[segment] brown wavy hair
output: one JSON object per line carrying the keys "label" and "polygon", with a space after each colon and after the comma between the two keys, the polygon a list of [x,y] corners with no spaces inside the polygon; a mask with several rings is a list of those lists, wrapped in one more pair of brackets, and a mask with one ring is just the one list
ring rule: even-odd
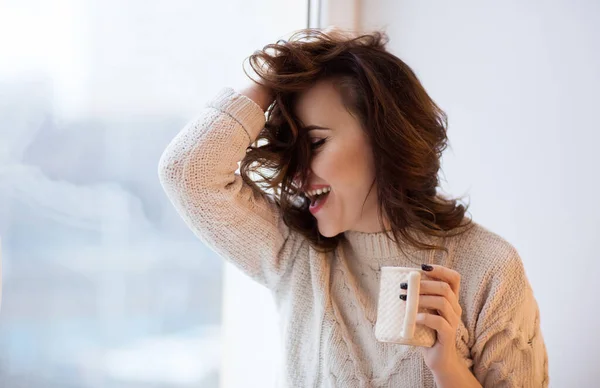
{"label": "brown wavy hair", "polygon": [[[461,205],[457,199],[448,199],[437,193],[440,158],[447,145],[447,116],[428,95],[413,71],[400,59],[387,51],[385,47],[389,39],[384,31],[376,31],[367,34],[329,33],[318,29],[309,28],[295,31],[288,41],[281,39],[258,50],[248,57],[251,67],[261,79],[259,83],[270,89],[275,97],[267,112],[266,124],[249,148],[240,165],[240,173],[245,182],[263,194],[261,189],[271,189],[275,195],[269,197],[280,207],[285,224],[306,237],[314,248],[321,252],[333,251],[343,237],[343,232],[331,238],[319,234],[316,220],[308,210],[310,200],[303,191],[306,186],[312,151],[310,142],[303,124],[293,111],[300,93],[322,80],[331,80],[342,98],[344,106],[358,119],[370,142],[374,158],[379,220],[388,237],[402,249],[402,241],[418,249],[437,249],[448,251],[444,246],[422,243],[411,231],[421,232],[428,236],[439,237],[463,233],[472,220],[464,216],[469,205]],[[385,215],[392,229],[386,229],[383,221]],[[249,172],[259,177],[256,181],[249,177]]]}

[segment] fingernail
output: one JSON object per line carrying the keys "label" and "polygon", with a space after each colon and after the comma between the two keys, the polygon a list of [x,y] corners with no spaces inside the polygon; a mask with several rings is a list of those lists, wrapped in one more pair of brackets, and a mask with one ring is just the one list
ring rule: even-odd
{"label": "fingernail", "polygon": [[402,300],[406,301],[407,297],[407,296],[406,294],[403,294],[399,295],[399,298]]}
{"label": "fingernail", "polygon": [[433,267],[429,265],[425,264],[421,264],[423,265],[421,266],[424,271],[432,271],[433,269]]}
{"label": "fingernail", "polygon": [[405,282],[403,282],[400,284],[400,288],[404,290],[407,290],[408,286],[409,285]]}

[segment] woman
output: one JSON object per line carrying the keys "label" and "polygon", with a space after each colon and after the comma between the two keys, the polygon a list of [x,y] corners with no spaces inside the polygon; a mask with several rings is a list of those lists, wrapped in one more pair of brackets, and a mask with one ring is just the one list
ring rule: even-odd
{"label": "woman", "polygon": [[[289,41],[281,40],[250,56],[250,64],[262,80],[240,91],[225,87],[208,103],[201,115],[189,123],[168,146],[160,160],[159,172],[162,185],[181,216],[200,239],[255,280],[272,291],[284,323],[285,368],[282,378],[289,387],[546,387],[548,383],[547,352],[540,329],[539,310],[518,252],[510,243],[466,217],[466,207],[437,193],[441,153],[447,147],[446,117],[427,94],[410,67],[385,49],[386,33],[351,35],[335,30],[306,29],[293,34]],[[421,280],[419,304],[437,313],[419,313],[416,322],[436,330],[437,340],[432,348],[407,346],[376,341],[374,333],[381,266],[422,266],[434,280]],[[250,172],[258,174],[260,181],[249,179]],[[240,176],[234,173],[240,160]],[[266,194],[262,189],[272,189],[275,194]]]}

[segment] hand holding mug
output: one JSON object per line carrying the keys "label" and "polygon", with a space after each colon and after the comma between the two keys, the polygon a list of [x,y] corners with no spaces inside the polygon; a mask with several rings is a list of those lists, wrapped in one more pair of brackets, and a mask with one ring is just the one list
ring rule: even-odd
{"label": "hand holding mug", "polygon": [[405,267],[382,267],[377,321],[375,333],[378,340],[385,342],[392,342],[409,345],[420,346],[426,364],[432,371],[441,370],[449,370],[459,364],[456,346],[456,334],[461,321],[462,309],[459,303],[460,274],[452,269],[438,265],[423,264],[421,269]]}

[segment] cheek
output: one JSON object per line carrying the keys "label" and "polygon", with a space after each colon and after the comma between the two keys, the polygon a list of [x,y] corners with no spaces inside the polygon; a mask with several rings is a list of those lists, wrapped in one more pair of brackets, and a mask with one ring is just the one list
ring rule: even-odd
{"label": "cheek", "polygon": [[318,163],[318,168],[315,172],[326,182],[331,185],[335,187],[339,186],[344,179],[344,170],[343,165],[338,158],[336,158],[333,154],[318,160],[317,165]]}
{"label": "cheek", "polygon": [[372,174],[368,166],[365,162],[365,158],[362,154],[362,150],[353,149],[349,147],[343,148],[344,147],[334,148],[332,147],[321,154],[316,161],[317,175],[337,189],[341,195],[348,195],[353,193],[361,188],[367,176]]}
{"label": "cheek", "polygon": [[331,143],[329,148],[323,150],[320,154],[316,156],[315,165],[317,175],[328,183],[334,186],[342,186],[345,179],[347,161],[347,157],[342,148],[338,147]]}

